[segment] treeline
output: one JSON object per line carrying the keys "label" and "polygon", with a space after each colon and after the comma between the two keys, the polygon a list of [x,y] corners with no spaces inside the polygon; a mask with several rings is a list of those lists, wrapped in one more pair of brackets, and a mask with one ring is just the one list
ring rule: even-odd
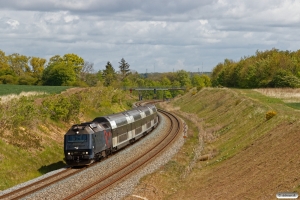
{"label": "treeline", "polygon": [[[72,86],[91,86],[102,85],[107,87],[111,86],[115,88],[134,87],[157,87],[161,86],[182,87],[190,88],[196,86],[199,90],[203,87],[211,86],[210,78],[204,74],[191,73],[181,70],[171,73],[139,74],[135,71],[131,69],[129,64],[122,58],[119,63],[118,69],[115,69],[109,61],[107,63],[104,67],[104,70],[99,70],[97,73],[93,68],[93,63],[89,63],[79,56],[75,54],[65,54],[64,56],[56,55],[50,58],[48,63],[46,59],[37,57],[29,57],[15,53],[11,55],[6,56],[4,52],[0,50],[0,84],[38,85]],[[180,92],[176,91],[163,93],[169,98],[176,96]]]}
{"label": "treeline", "polygon": [[211,79],[213,86],[223,86],[227,87],[248,88],[279,87],[283,87],[300,88],[300,50],[295,52],[287,51],[280,51],[277,49],[271,49],[273,50],[261,51],[256,51],[256,54],[252,56],[243,58],[237,62],[227,59],[222,63],[218,64],[213,70]]}
{"label": "treeline", "polygon": [[94,85],[98,82],[97,74],[93,70],[93,63],[85,62],[83,58],[75,54],[66,54],[63,56],[56,55],[50,58],[48,63],[46,59],[37,57],[30,57],[16,53],[6,56],[4,52],[0,50],[0,84],[32,85],[54,85],[58,86],[62,85],[67,86],[89,86]]}

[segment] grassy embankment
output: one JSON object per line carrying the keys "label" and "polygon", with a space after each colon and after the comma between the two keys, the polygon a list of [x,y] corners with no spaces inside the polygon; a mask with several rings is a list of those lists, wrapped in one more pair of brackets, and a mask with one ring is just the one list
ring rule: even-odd
{"label": "grassy embankment", "polygon": [[[198,92],[192,91],[168,104],[164,103],[162,107],[172,110],[183,118],[189,126],[188,137],[183,147],[177,155],[167,164],[155,173],[145,177],[133,193],[151,199],[270,199],[274,199],[277,192],[285,192],[300,191],[300,175],[299,170],[300,164],[299,125],[300,112],[292,108],[300,99],[289,97],[283,98],[279,96],[272,97],[264,95],[266,91],[261,90],[257,91],[251,90],[213,89],[207,88]],[[269,110],[277,113],[273,118],[266,120],[266,114]],[[294,96],[299,92],[294,90]],[[280,91],[275,91],[277,95]]]}
{"label": "grassy embankment", "polygon": [[[0,106],[3,110],[0,114],[0,149],[0,190],[6,189],[15,185],[37,177],[51,171],[65,166],[63,159],[63,135],[72,124],[90,120],[97,116],[121,111],[130,107],[130,101],[123,91],[113,90],[101,87],[95,88],[75,88],[65,91],[68,87],[18,86],[0,85],[0,94],[5,94],[5,96],[1,96]],[[80,107],[78,115],[75,121],[72,117],[70,121],[54,120],[48,117],[49,113],[41,112],[44,108],[41,102],[47,101],[48,109],[52,109],[50,113],[57,112],[61,114],[64,110],[64,106],[58,109],[54,109],[55,105],[60,105],[63,103],[67,106],[71,106],[69,103],[70,98],[79,100],[74,102]],[[20,94],[26,96],[22,98],[14,95],[11,99],[11,93]],[[24,91],[29,92],[31,93],[24,93]],[[57,95],[63,91],[64,93]]]}

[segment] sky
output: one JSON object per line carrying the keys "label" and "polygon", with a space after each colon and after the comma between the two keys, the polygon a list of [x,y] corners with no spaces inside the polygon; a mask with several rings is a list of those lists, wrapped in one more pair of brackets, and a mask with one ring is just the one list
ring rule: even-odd
{"label": "sky", "polygon": [[93,64],[96,71],[105,69],[105,65],[109,61],[118,72],[119,63],[122,58],[130,65],[130,69],[140,73],[163,72],[175,72],[179,70],[184,70],[192,72],[211,72],[216,65],[226,59],[231,59],[238,62],[242,57],[254,55],[256,51],[263,51],[273,49],[296,51],[300,46],[300,1],[293,0],[179,0],[63,0],[0,0],[0,49],[7,55],[18,53],[22,55],[40,57],[49,60],[52,56],[73,53],[81,57],[86,61]]}

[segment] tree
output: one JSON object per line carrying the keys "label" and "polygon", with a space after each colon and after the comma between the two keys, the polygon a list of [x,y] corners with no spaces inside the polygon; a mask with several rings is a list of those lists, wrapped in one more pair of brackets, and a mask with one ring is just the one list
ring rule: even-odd
{"label": "tree", "polygon": [[121,74],[121,80],[122,80],[130,74],[130,70],[129,69],[130,65],[126,62],[124,58],[123,57],[119,63],[121,65],[119,66]]}
{"label": "tree", "polygon": [[270,84],[271,86],[276,87],[284,87],[299,88],[300,86],[300,79],[295,76],[289,71],[281,69],[281,70],[278,71],[273,78],[273,79]]}
{"label": "tree", "polygon": [[81,81],[80,80],[80,73],[84,65],[84,61],[82,58],[75,54],[65,54],[63,57],[56,55],[51,58],[50,59],[46,69],[45,69],[43,74],[42,76],[42,80],[45,85],[82,85]]}
{"label": "tree", "polygon": [[197,87],[197,89],[201,89],[201,88],[205,87],[204,78],[203,80],[199,74],[195,74],[192,78],[192,83],[194,87]]}
{"label": "tree", "polygon": [[32,77],[36,78],[38,80],[36,81],[41,81],[43,72],[45,68],[46,59],[42,58],[34,57],[32,57],[30,61],[30,63],[32,67]]}
{"label": "tree", "polygon": [[26,55],[21,55],[17,53],[15,53],[13,54],[8,56],[8,62],[10,66],[15,73],[16,75],[21,76],[25,74],[26,73],[30,73],[31,71],[30,66],[29,68],[28,62],[30,58],[31,57],[24,56]]}
{"label": "tree", "polygon": [[68,64],[62,63],[57,63],[59,64],[52,65],[47,67],[44,71],[42,78],[44,85],[53,85],[58,86],[65,85],[65,86],[69,85],[73,85],[76,80],[76,75],[74,70],[73,69],[71,64],[69,62]]}
{"label": "tree", "polygon": [[0,69],[7,68],[9,68],[8,59],[4,52],[0,50]]}
{"label": "tree", "polygon": [[171,86],[171,81],[165,76],[164,76],[161,81],[163,87],[164,86]]}
{"label": "tree", "polygon": [[189,73],[183,70],[180,70],[176,72],[176,80],[180,82],[180,86],[183,87],[187,87],[191,86],[191,81],[189,75]]}
{"label": "tree", "polygon": [[76,75],[80,75],[79,74],[84,66],[84,59],[75,54],[65,54],[62,59],[66,63],[64,64],[71,63],[73,68],[73,69],[76,74]]}
{"label": "tree", "polygon": [[103,75],[102,73],[104,80],[104,86],[111,86],[114,80],[116,80],[116,74],[115,70],[110,62],[108,61],[105,67],[107,69],[103,70]]}
{"label": "tree", "polygon": [[15,75],[14,71],[10,68],[8,61],[8,58],[3,51],[0,50],[0,77],[6,75],[11,75],[7,77],[14,76],[15,76]]}

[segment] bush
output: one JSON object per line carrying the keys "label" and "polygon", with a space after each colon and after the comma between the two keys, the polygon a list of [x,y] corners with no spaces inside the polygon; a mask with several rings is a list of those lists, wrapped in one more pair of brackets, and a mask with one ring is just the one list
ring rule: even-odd
{"label": "bush", "polygon": [[80,99],[79,95],[74,94],[72,95],[67,97],[61,96],[53,96],[50,98],[45,99],[42,103],[42,111],[44,116],[49,117],[53,120],[57,121],[62,120],[66,122],[74,120],[78,120],[78,116],[80,111],[81,101],[81,97]]}
{"label": "bush", "polygon": [[11,75],[2,75],[4,76],[0,76],[0,81],[4,84],[16,84],[18,82],[18,78]]}
{"label": "bush", "polygon": [[274,111],[268,111],[266,114],[266,120],[268,120],[274,117],[277,113]]}
{"label": "bush", "polygon": [[36,85],[34,84],[38,82],[38,79],[28,76],[21,76],[18,81],[18,84],[21,85]]}

